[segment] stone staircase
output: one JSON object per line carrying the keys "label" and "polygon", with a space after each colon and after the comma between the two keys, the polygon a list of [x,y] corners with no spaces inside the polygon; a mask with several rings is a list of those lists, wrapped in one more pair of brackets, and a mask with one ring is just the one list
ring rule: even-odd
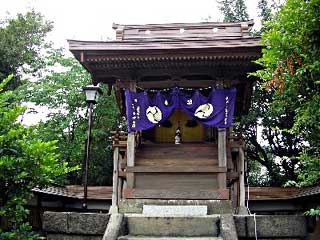
{"label": "stone staircase", "polygon": [[182,239],[191,240],[189,239],[198,240],[222,240],[221,233],[221,219],[220,215],[192,216],[162,216],[158,217],[154,216],[148,216],[144,214],[131,214],[129,215],[125,215],[126,228],[127,230],[126,234],[118,238],[120,240],[162,240],[166,239],[171,240],[184,240]]}

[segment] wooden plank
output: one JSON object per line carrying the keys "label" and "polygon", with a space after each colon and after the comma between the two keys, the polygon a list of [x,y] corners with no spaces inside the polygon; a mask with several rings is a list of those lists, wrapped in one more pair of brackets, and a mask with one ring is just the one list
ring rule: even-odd
{"label": "wooden plank", "polygon": [[174,167],[162,166],[155,168],[143,166],[127,167],[127,172],[130,173],[138,173],[136,172],[145,173],[219,173],[223,172],[223,173],[227,172],[227,168],[225,167],[211,166],[206,166],[200,167],[202,166],[193,165],[195,166],[176,166]]}
{"label": "wooden plank", "polygon": [[171,157],[169,158],[181,159],[181,158],[185,159],[186,158],[190,159],[213,158],[218,159],[218,155],[217,151],[213,151],[211,152],[207,150],[199,151],[199,149],[195,149],[193,152],[185,151],[174,151],[176,150],[168,151],[157,151],[155,147],[155,149],[153,152],[151,151],[137,152],[136,157],[137,158],[144,158],[148,159],[153,158],[164,159],[168,158],[169,155]]}
{"label": "wooden plank", "polygon": [[[249,194],[250,200],[280,200],[291,199],[297,196],[300,192],[304,190],[304,188],[300,188],[298,187],[289,187],[283,188],[285,187],[250,187],[249,190],[250,192]],[[246,199],[247,197],[247,191],[248,189],[246,189]],[[305,188],[305,189],[309,189],[307,188]]]}
{"label": "wooden plank", "polygon": [[152,167],[152,166],[156,167],[165,166],[175,167],[184,166],[214,166],[218,165],[218,163],[217,159],[209,159],[211,158],[205,159],[199,159],[193,158],[195,159],[137,159],[136,164],[136,166],[148,166]]}
{"label": "wooden plank", "polygon": [[217,184],[217,179],[216,174],[212,173],[136,173],[136,189],[151,189],[156,190],[173,189],[183,191],[188,191],[202,189],[209,189],[213,191],[218,189]]}
{"label": "wooden plank", "polygon": [[129,198],[154,199],[196,199],[198,200],[203,199],[201,200],[209,199],[213,200],[214,199],[225,200],[229,199],[229,189],[220,189],[215,191],[203,189],[199,190],[186,191],[168,190],[164,190],[142,189],[129,189],[129,188],[124,190],[124,194],[125,198]]}
{"label": "wooden plank", "polygon": [[[110,200],[112,200],[112,195],[113,187],[111,186],[88,186],[88,199]],[[68,194],[70,194],[70,197],[73,197],[78,196],[79,198],[83,198],[83,186],[77,185],[69,185],[65,186],[65,188]]]}

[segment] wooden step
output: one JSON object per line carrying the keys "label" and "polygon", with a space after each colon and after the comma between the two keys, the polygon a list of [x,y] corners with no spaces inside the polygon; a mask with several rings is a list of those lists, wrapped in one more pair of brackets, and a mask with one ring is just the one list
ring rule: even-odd
{"label": "wooden step", "polygon": [[177,166],[213,166],[218,165],[218,160],[213,158],[172,158],[160,159],[161,158],[150,159],[152,158],[146,159],[137,158],[135,162],[136,166],[148,166],[152,167],[163,166],[172,167]]}
{"label": "wooden step", "polygon": [[152,167],[140,166],[131,167],[127,167],[127,172],[132,172],[136,173],[140,172],[141,173],[223,173],[227,172],[227,168],[225,167],[211,166],[200,166],[196,165],[194,166],[174,166],[176,167],[168,166],[160,166],[156,168]]}

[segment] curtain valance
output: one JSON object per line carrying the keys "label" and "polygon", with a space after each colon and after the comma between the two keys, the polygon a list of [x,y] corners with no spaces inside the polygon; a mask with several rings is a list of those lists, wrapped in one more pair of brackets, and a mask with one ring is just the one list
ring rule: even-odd
{"label": "curtain valance", "polygon": [[176,108],[181,108],[193,119],[203,124],[210,126],[222,128],[227,128],[231,126],[233,117],[236,94],[236,88],[224,89],[212,89],[208,97],[202,95],[199,90],[195,90],[193,93],[189,93],[176,87],[167,93],[162,91],[157,91],[154,97],[151,97],[149,93],[146,91],[138,93],[127,90],[125,91],[126,103],[126,110],[128,131],[145,130],[152,128],[164,122],[168,118]]}

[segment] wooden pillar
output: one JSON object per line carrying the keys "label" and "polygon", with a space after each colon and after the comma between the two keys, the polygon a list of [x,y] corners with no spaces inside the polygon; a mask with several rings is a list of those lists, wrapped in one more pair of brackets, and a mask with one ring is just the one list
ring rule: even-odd
{"label": "wooden pillar", "polygon": [[[118,177],[118,182],[117,197],[117,203],[119,206],[120,201],[122,198],[122,193],[123,179],[122,177]],[[122,156],[123,155],[119,154],[119,158],[117,159],[119,159],[118,166],[118,172],[121,168]]]}
{"label": "wooden pillar", "polygon": [[[130,132],[128,133],[127,142],[127,167],[134,167],[135,165],[135,145],[136,147],[135,138],[135,134],[134,132]],[[134,173],[127,173],[127,187],[130,188],[134,188],[135,184],[135,182]],[[130,90],[135,92],[136,90],[136,82],[130,82],[129,87]]]}
{"label": "wooden pillar", "polygon": [[240,188],[239,199],[239,206],[241,207],[245,207],[245,174],[244,157],[244,151],[242,147],[240,147],[239,150],[239,168],[240,172],[239,181]]}
{"label": "wooden pillar", "polygon": [[[224,128],[218,128],[218,161],[219,167],[227,167],[227,160],[226,141],[226,129]],[[218,176],[218,188],[221,189],[225,189],[226,187],[226,173],[219,173]]]}
{"label": "wooden pillar", "polygon": [[118,184],[119,174],[118,170],[119,160],[119,147],[115,147],[113,153],[113,185],[112,200],[112,204],[111,208],[109,212],[112,213],[118,213],[118,200],[119,196],[118,195]]}
{"label": "wooden pillar", "polygon": [[[130,132],[129,134],[128,132],[127,145],[127,167],[134,167],[135,163],[135,136],[134,132]],[[134,188],[134,173],[127,173],[127,187],[130,188]]]}

